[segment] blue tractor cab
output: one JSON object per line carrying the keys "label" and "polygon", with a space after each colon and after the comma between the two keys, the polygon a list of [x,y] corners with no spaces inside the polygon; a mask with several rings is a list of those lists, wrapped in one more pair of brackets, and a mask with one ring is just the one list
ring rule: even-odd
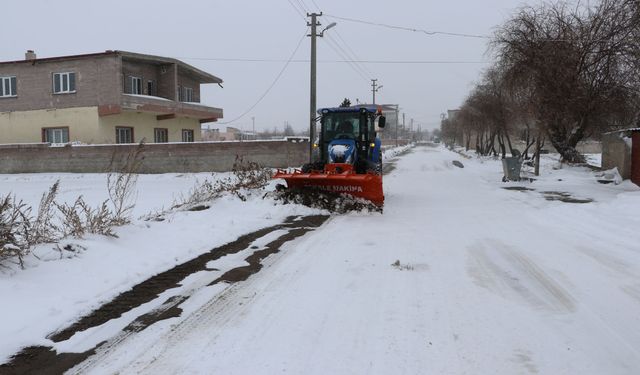
{"label": "blue tractor cab", "polygon": [[323,170],[326,164],[352,164],[356,173],[361,174],[369,172],[380,174],[382,167],[381,141],[376,132],[376,127],[382,129],[385,125],[385,118],[381,113],[380,108],[372,105],[364,106],[325,108],[319,110],[321,129],[317,142],[317,146],[313,162],[304,166],[302,170]]}

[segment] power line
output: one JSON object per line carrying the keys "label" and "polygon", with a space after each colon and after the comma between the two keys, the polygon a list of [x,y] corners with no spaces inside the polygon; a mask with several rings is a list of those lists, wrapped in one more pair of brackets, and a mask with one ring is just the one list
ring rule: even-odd
{"label": "power line", "polygon": [[319,11],[320,11],[320,7],[318,5],[315,0],[311,0],[311,1],[317,9]]}
{"label": "power line", "polygon": [[294,50],[274,80],[264,93],[260,96],[258,100],[244,112],[240,115],[232,120],[226,122],[222,122],[219,124],[229,124],[234,122],[240,119],[246,115],[256,107],[266,96],[276,84],[285,71],[288,66],[297,52],[302,42],[307,35],[308,30],[305,30],[305,32],[300,39],[297,44]]}
{"label": "power line", "polygon": [[[336,31],[334,32],[338,38],[339,39],[340,39],[347,49],[347,50],[351,52],[352,60],[356,61],[360,60],[356,53],[355,52],[350,46],[344,38],[343,38],[338,30],[334,30]],[[362,68],[369,77],[373,77],[375,75],[370,71],[366,67],[363,63],[361,66]]]}
{"label": "power line", "polygon": [[350,60],[344,53],[344,50],[338,45],[336,43],[333,39],[329,38],[327,38],[327,45],[337,53],[340,57],[344,59],[351,68],[366,81],[367,81],[368,83],[369,79],[362,71],[358,69],[357,65]]}
{"label": "power line", "polygon": [[299,5],[301,8],[305,13],[309,13],[308,9],[306,5],[303,0],[295,0]]}
{"label": "power line", "polygon": [[[319,63],[345,63],[350,64],[354,63],[369,64],[413,64],[417,65],[422,64],[487,64],[492,63],[492,61],[472,60],[355,60],[347,59],[342,55],[343,60],[337,60],[325,59],[316,61]],[[235,58],[213,57],[175,57],[182,60],[205,61],[232,62],[247,62],[278,63],[282,62],[299,63],[308,63],[311,61],[307,59],[294,59],[290,60],[258,58]]]}
{"label": "power line", "polygon": [[289,3],[294,9],[302,18],[306,20],[306,18],[304,14],[304,11],[302,11],[291,1],[293,0],[287,0]]}
{"label": "power line", "polygon": [[490,37],[485,35],[458,33],[440,31],[436,31],[416,28],[411,27],[399,26],[380,23],[358,19],[343,17],[328,14],[324,14],[328,17],[345,21],[364,24],[398,30],[408,31],[412,32],[423,33],[427,35],[442,35],[460,37],[483,39],[490,39]]}

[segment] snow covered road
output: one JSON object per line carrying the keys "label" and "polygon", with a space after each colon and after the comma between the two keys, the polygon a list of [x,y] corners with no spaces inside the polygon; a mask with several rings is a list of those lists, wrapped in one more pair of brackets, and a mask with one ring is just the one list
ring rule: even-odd
{"label": "snow covered road", "polygon": [[[533,191],[510,191],[502,189],[500,165],[493,161],[467,160],[442,148],[419,147],[399,161],[395,170],[385,178],[385,214],[357,214],[334,217],[314,232],[286,246],[281,253],[268,257],[264,270],[210,300],[206,289],[185,303],[183,316],[159,322],[101,359],[91,373],[150,374],[270,374],[275,373],[320,374],[637,374],[640,367],[640,230],[640,191],[630,184],[616,187],[599,185],[583,172],[545,170],[540,180],[528,185]],[[539,189],[555,189],[596,200],[591,204],[574,204],[546,199]],[[452,160],[463,161],[465,169],[453,167]]]}

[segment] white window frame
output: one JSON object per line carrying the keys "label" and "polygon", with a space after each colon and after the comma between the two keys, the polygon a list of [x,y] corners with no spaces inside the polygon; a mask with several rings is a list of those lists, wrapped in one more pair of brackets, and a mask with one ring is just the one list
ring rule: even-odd
{"label": "white window frame", "polygon": [[[45,142],[53,144],[61,144],[69,142],[69,129],[65,127],[61,128],[44,128],[43,130],[45,134]],[[47,136],[48,132],[52,133],[52,140]],[[65,132],[66,134],[66,141],[65,138]]]}
{"label": "white window frame", "polygon": [[[76,93],[75,72],[56,72],[58,73],[53,73],[52,88],[54,94],[65,94]],[[60,90],[56,92],[56,82],[59,81],[59,86]],[[72,79],[70,78],[73,77],[73,89],[71,89],[72,84],[71,83]],[[66,88],[64,87],[66,83]]]}
{"label": "white window frame", "polygon": [[193,102],[193,95],[194,91],[193,88],[187,87],[183,87],[182,103],[183,102]]}
{"label": "white window frame", "polygon": [[6,98],[11,97],[17,97],[17,88],[13,86],[17,83],[16,76],[2,76],[0,79],[0,97]]}
{"label": "white window frame", "polygon": [[143,95],[142,79],[143,78],[134,76],[130,76],[130,86],[131,84],[130,90],[130,94],[139,95]]}
{"label": "white window frame", "polygon": [[[125,144],[134,143],[134,131],[133,127],[123,126],[117,126],[116,129],[116,144]],[[120,131],[127,131],[130,133],[130,137],[129,142],[122,142]]]}
{"label": "white window frame", "polygon": [[[168,128],[154,128],[154,143],[168,143]],[[161,134],[166,137],[165,138],[164,140],[160,139],[159,135]]]}
{"label": "white window frame", "polygon": [[190,129],[182,129],[182,142],[194,142],[195,140],[195,134],[194,130]]}

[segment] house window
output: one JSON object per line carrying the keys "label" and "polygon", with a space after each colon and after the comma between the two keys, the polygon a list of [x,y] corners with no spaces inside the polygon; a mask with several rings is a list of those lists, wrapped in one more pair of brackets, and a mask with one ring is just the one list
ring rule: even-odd
{"label": "house window", "polygon": [[154,142],[157,143],[167,143],[168,141],[168,129],[164,128],[155,128],[154,131]]}
{"label": "house window", "polygon": [[0,77],[0,97],[13,97],[17,96],[16,89],[16,78],[15,76],[12,76],[8,77]]}
{"label": "house window", "polygon": [[43,142],[48,143],[69,143],[69,131],[68,127],[63,127],[61,128],[43,128],[42,131],[43,138]]}
{"label": "house window", "polygon": [[183,102],[193,102],[193,89],[188,87],[184,87],[183,90],[184,90],[183,97]]}
{"label": "house window", "polygon": [[130,94],[142,95],[142,78],[139,77],[135,77],[131,76],[130,79]]}
{"label": "house window", "polygon": [[183,129],[182,132],[182,142],[194,142],[194,131],[190,129]]}
{"label": "house window", "polygon": [[131,127],[116,127],[116,143],[120,144],[127,143],[133,143],[134,139],[133,138],[133,128]]}
{"label": "house window", "polygon": [[147,83],[147,95],[153,96],[157,96],[156,82],[153,80],[148,80]]}
{"label": "house window", "polygon": [[76,91],[75,76],[75,72],[67,72],[63,73],[53,73],[53,90],[54,94],[75,93]]}

